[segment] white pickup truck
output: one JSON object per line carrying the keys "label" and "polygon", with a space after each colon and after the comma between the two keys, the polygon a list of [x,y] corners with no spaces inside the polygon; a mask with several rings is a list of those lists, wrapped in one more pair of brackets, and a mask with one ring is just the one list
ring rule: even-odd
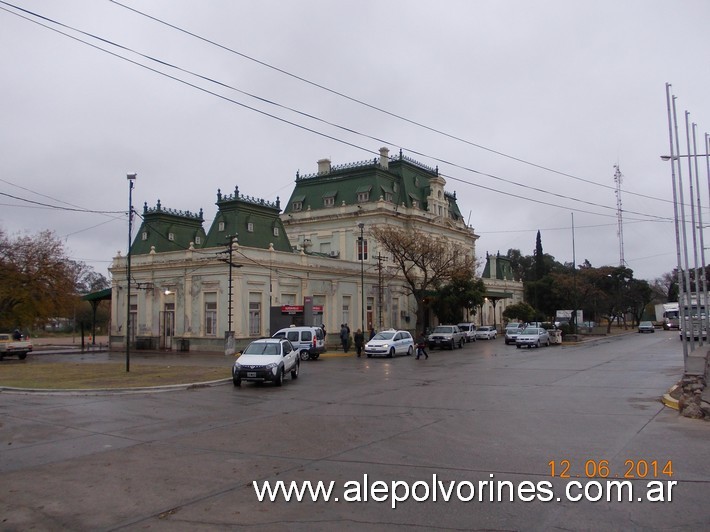
{"label": "white pickup truck", "polygon": [[0,360],[8,356],[17,356],[20,360],[24,360],[27,356],[28,353],[32,351],[32,345],[31,340],[23,338],[16,340],[13,338],[13,334],[7,333],[0,333]]}

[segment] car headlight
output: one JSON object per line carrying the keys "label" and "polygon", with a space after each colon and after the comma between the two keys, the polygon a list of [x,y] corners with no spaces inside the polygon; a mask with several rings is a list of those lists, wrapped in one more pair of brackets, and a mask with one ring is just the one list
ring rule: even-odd
{"label": "car headlight", "polygon": [[233,371],[239,371],[241,369],[241,365],[240,364],[235,362],[234,366],[233,367]]}

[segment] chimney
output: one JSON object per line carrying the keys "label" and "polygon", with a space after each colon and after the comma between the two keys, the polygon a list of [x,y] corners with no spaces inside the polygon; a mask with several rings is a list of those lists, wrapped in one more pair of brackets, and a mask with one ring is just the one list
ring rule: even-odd
{"label": "chimney", "polygon": [[379,151],[380,155],[380,163],[379,161],[380,166],[384,169],[388,169],[388,165],[389,159],[388,155],[389,153],[389,149],[385,147],[381,147]]}
{"label": "chimney", "polygon": [[330,173],[331,169],[331,163],[330,159],[324,158],[326,159],[321,159],[317,161],[318,167],[318,174]]}

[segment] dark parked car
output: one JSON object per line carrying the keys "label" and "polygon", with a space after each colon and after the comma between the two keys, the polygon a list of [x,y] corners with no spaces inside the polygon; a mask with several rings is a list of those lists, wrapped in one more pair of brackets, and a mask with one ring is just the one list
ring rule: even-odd
{"label": "dark parked car", "polygon": [[648,332],[653,333],[655,332],[655,328],[653,322],[649,321],[643,321],[639,323],[638,330],[639,333],[643,333]]}

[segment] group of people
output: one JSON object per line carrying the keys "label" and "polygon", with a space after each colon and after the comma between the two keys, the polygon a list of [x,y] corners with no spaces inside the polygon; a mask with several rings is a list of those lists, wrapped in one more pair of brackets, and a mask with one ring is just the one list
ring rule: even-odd
{"label": "group of people", "polygon": [[[353,341],[356,351],[358,357],[360,357],[365,343],[365,334],[359,327],[353,336]],[[347,353],[349,349],[350,335],[350,328],[346,323],[342,323],[340,331],[340,338],[344,353]],[[375,328],[371,326],[369,332],[369,341],[376,335]]]}

